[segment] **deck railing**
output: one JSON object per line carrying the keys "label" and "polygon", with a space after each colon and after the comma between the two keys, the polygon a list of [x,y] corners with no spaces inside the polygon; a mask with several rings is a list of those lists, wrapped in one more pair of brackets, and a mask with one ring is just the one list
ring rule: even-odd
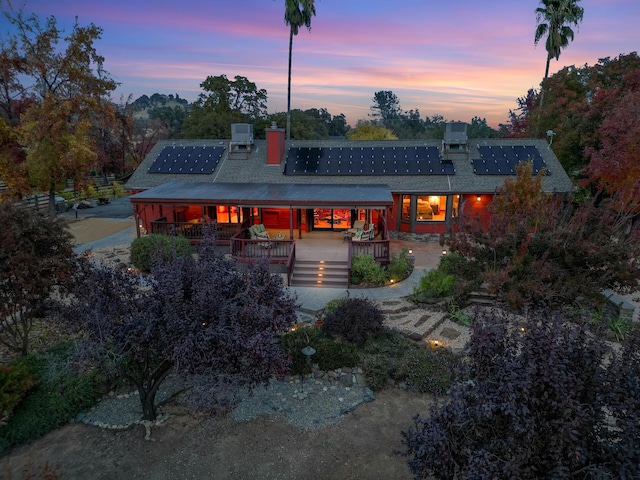
{"label": "deck railing", "polygon": [[[151,233],[157,234],[174,235],[179,235],[189,239],[191,243],[199,243],[202,238],[202,228],[205,223],[185,222],[172,222],[161,220],[151,222]],[[231,238],[239,232],[243,227],[236,224],[217,224],[213,223],[216,233],[216,243],[220,245],[229,244]]]}
{"label": "deck railing", "polygon": [[230,241],[231,254],[233,259],[237,261],[252,261],[262,259],[266,259],[271,263],[288,263],[295,244],[294,240],[286,239],[255,239],[244,238],[245,230],[233,236]]}

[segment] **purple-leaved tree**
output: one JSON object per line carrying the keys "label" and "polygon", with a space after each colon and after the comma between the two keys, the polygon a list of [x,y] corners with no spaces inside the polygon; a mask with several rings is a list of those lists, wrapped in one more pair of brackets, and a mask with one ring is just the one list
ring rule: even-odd
{"label": "purple-leaved tree", "polygon": [[[153,420],[156,416],[155,397],[159,387],[172,371],[194,380],[205,378],[218,385],[237,387],[267,381],[271,376],[286,373],[291,359],[279,347],[278,336],[290,328],[296,318],[297,300],[285,291],[280,277],[269,273],[268,264],[250,264],[241,269],[234,263],[216,254],[212,238],[209,234],[204,241],[198,258],[177,258],[156,264],[150,277],[87,263],[82,266],[82,281],[78,283],[75,300],[67,317],[77,319],[79,329],[83,334],[84,351],[112,372],[121,374],[138,388],[144,419]],[[214,389],[208,388],[210,400],[219,394]]]}

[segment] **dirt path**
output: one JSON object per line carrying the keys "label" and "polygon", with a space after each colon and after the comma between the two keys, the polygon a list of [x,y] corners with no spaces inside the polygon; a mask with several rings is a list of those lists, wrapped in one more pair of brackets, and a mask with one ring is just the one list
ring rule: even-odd
{"label": "dirt path", "polygon": [[302,431],[274,417],[265,417],[241,423],[230,419],[212,419],[198,420],[186,415],[179,415],[170,419],[165,425],[153,428],[152,441],[144,441],[145,430],[142,426],[119,432],[78,424],[64,426],[30,445],[21,447],[0,458],[0,472],[5,472],[1,478],[19,478],[24,468],[60,463],[64,479],[151,479],[158,480],[181,479],[305,479],[391,479],[398,480],[412,478],[406,466],[406,459],[393,453],[401,447],[400,432],[410,427],[412,417],[418,413],[426,415],[432,397],[390,389],[378,393],[374,402],[363,404],[344,416],[338,424],[313,432]]}
{"label": "dirt path", "polygon": [[95,241],[136,225],[133,219],[113,219],[91,218],[84,218],[77,221],[73,221],[69,223],[69,230],[75,238],[75,244],[79,245]]}

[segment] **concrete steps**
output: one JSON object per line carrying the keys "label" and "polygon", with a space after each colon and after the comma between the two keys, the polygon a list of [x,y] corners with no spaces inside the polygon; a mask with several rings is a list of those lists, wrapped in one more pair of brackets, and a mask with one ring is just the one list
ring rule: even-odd
{"label": "concrete steps", "polygon": [[348,288],[348,269],[347,262],[335,260],[331,261],[319,260],[297,260],[295,264],[291,282],[291,286],[296,287],[314,287],[337,288]]}
{"label": "concrete steps", "polygon": [[484,283],[478,290],[470,293],[468,299],[468,303],[471,304],[481,306],[486,306],[490,307],[496,304],[496,295],[492,294],[487,291],[487,287]]}

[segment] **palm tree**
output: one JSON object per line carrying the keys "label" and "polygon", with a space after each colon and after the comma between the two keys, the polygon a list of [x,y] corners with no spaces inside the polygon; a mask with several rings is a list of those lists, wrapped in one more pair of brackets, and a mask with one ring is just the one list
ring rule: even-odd
{"label": "palm tree", "polygon": [[289,48],[288,69],[288,87],[286,129],[286,134],[287,140],[290,140],[290,125],[291,121],[290,116],[291,80],[292,50],[293,36],[298,34],[299,28],[304,25],[309,31],[311,28],[311,18],[316,14],[314,0],[285,0],[286,7],[285,10],[285,24],[290,26]]}
{"label": "palm tree", "polygon": [[584,9],[578,5],[580,0],[541,0],[542,6],[536,9],[536,14],[537,26],[535,34],[535,46],[546,35],[547,36],[545,47],[548,52],[544,79],[548,79],[549,67],[551,58],[558,60],[562,49],[566,48],[570,41],[574,40],[574,32],[570,26],[575,24],[576,28],[583,18]]}

